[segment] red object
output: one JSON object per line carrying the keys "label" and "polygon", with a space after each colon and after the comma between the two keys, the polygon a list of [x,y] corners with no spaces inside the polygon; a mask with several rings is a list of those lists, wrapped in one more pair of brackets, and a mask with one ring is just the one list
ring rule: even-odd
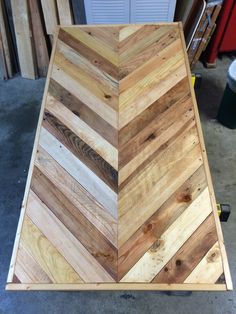
{"label": "red object", "polygon": [[206,59],[205,59],[208,64],[214,64],[216,60],[217,56],[219,52],[225,52],[232,51],[236,50],[236,0],[224,0],[224,1],[219,17],[217,21],[217,26],[215,31],[207,48],[206,55]]}

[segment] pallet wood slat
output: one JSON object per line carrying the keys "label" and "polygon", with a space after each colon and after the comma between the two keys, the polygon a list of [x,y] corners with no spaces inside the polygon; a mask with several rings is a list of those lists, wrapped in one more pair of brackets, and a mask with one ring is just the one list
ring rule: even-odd
{"label": "pallet wood slat", "polygon": [[38,2],[33,0],[29,0],[29,7],[32,24],[32,28],[34,43],[35,51],[37,66],[38,73],[40,77],[45,77],[47,74],[48,67],[49,61],[49,54],[47,45],[46,38],[43,28],[43,25],[41,17],[39,4]]}
{"label": "pallet wood slat", "polygon": [[100,26],[75,26],[60,28],[51,59],[27,186],[6,289],[59,290],[122,290],[126,289],[147,290],[232,290],[232,284],[215,202],[196,103],[192,87],[182,31],[178,23],[167,24]]}
{"label": "pallet wood slat", "polygon": [[57,25],[59,24],[58,13],[57,9],[56,0],[41,0],[41,2],[46,29],[48,35],[54,35]]}
{"label": "pallet wood slat", "polygon": [[58,13],[59,17],[60,25],[64,26],[65,25],[72,25],[73,23],[72,11],[71,10],[70,1],[68,0],[57,0],[57,5]]}
{"label": "pallet wood slat", "polygon": [[24,0],[15,1],[17,0],[11,0],[11,4],[12,8],[14,24],[16,37],[18,54],[21,74],[25,78],[34,79],[37,77],[35,52],[33,44],[32,35],[32,27],[29,12],[28,1]]}

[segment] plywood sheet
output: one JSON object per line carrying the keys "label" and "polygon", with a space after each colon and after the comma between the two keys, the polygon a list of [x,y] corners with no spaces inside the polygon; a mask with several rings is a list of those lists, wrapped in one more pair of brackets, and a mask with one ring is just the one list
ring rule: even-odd
{"label": "plywood sheet", "polygon": [[80,26],[60,28],[58,37],[54,45],[25,194],[8,279],[7,289],[33,289],[73,290],[85,289],[122,290],[126,289],[149,290],[221,290],[232,289],[230,274],[220,226],[194,94],[191,83],[181,26],[177,23],[167,24],[107,26]]}

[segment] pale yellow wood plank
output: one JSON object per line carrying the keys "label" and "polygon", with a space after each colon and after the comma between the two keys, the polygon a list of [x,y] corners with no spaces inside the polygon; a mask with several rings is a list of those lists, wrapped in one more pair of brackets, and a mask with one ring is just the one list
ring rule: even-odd
{"label": "pale yellow wood plank", "polygon": [[124,40],[131,35],[143,27],[143,25],[130,25],[126,26],[120,29],[119,36],[119,42],[120,42]]}
{"label": "pale yellow wood plank", "polygon": [[164,284],[152,284],[132,283],[134,284],[126,283],[122,283],[106,284],[108,283],[101,284],[97,283],[89,284],[32,284],[20,284],[8,283],[6,286],[6,290],[49,290],[56,291],[54,290],[61,291],[91,291],[95,290],[100,291],[120,291],[127,290],[132,291],[130,290],[139,291],[226,291],[227,289],[226,284]]}
{"label": "pale yellow wood plank", "polygon": [[113,279],[97,261],[84,247],[68,230],[61,222],[40,200],[31,190],[29,196],[27,209],[27,213],[30,218],[33,222],[49,240],[71,265],[74,269],[85,282],[113,282]]}
{"label": "pale yellow wood plank", "polygon": [[24,247],[33,257],[38,264],[44,271],[53,283],[82,283],[83,281],[80,277],[71,266],[65,259],[48,240],[36,226],[32,222],[26,214],[24,221],[21,237],[21,242]]}
{"label": "pale yellow wood plank", "polygon": [[53,283],[50,279],[40,266],[28,252],[25,248],[22,243],[20,243],[17,255],[17,261],[15,270],[15,274],[19,280],[23,283]]}
{"label": "pale yellow wood plank", "polygon": [[141,258],[121,280],[121,282],[150,282],[156,275],[172,257],[176,252],[201,224],[211,212],[211,206],[208,188],[206,188],[197,199],[194,200],[191,204],[162,235],[161,237]]}
{"label": "pale yellow wood plank", "polygon": [[194,269],[184,282],[187,283],[193,283],[198,284],[203,283],[214,284],[219,278],[222,274],[223,272],[223,268],[220,250],[219,244],[217,241],[214,245],[200,262]]}

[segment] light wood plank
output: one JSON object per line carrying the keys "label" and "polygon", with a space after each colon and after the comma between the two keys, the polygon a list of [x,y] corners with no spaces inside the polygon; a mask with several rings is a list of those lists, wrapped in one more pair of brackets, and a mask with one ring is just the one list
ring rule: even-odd
{"label": "light wood plank", "polygon": [[180,249],[165,266],[157,275],[152,282],[158,283],[173,283],[171,282],[179,283],[183,283],[184,281],[198,264],[204,256],[209,250],[216,241],[217,237],[214,221],[214,217],[211,213],[207,218],[199,227]]}
{"label": "light wood plank", "polygon": [[6,286],[6,290],[43,290],[41,291],[49,290],[56,291],[54,290],[61,291],[96,291],[129,291],[133,290],[138,291],[226,291],[227,289],[226,284],[217,284],[219,285],[211,284],[171,284],[173,285],[167,284],[152,284],[132,283],[134,284],[125,283],[107,284],[105,283],[101,284],[97,283],[91,284],[56,284],[58,285],[52,284],[20,284],[8,283]]}
{"label": "light wood plank", "polygon": [[181,51],[170,58],[164,65],[157,69],[156,69],[137,83],[136,85],[122,93],[121,94],[119,100],[120,117],[119,124],[119,130],[123,127],[133,119],[139,114],[147,108],[155,101],[164,94],[186,76],[186,70],[183,61],[182,53]]}
{"label": "light wood plank", "polygon": [[[21,237],[21,242],[24,248],[31,254],[34,259],[45,273],[49,279],[49,282],[58,283],[82,283],[83,281],[80,277],[65,259],[48,240],[45,236],[32,222],[26,214],[24,221]],[[39,282],[43,281],[38,280]]]}
{"label": "light wood plank", "polygon": [[[77,206],[87,219],[97,227],[99,231],[103,234],[117,247],[117,223],[113,216],[102,207],[92,196],[89,192],[80,185],[76,179],[60,166],[50,155],[43,151],[42,147],[39,147],[39,152],[36,161],[36,165],[61,191],[64,195],[68,197],[75,206]],[[72,173],[76,174],[76,170]]]}
{"label": "light wood plank", "polygon": [[56,0],[41,0],[41,2],[44,18],[46,29],[48,35],[54,35],[57,25],[59,24],[58,15],[56,4]]}
{"label": "light wood plank", "polygon": [[14,24],[16,37],[17,48],[20,67],[22,77],[30,79],[34,79],[37,77],[36,68],[36,61],[34,53],[34,49],[32,41],[31,23],[29,15],[28,6],[28,2],[25,0],[11,0],[11,4]]}
{"label": "light wood plank", "polygon": [[116,66],[118,66],[119,62],[118,54],[116,50],[117,49],[112,49],[103,42],[97,38],[93,37],[90,35],[86,33],[86,25],[84,28],[78,29],[65,27],[64,30],[74,37],[76,39],[83,42],[86,45],[91,49],[94,50],[100,54],[110,62]]}
{"label": "light wood plank", "polygon": [[[118,261],[118,278],[121,279],[128,271],[145,253],[153,244],[156,241],[160,238],[164,231],[168,229],[171,225],[201,193],[206,188],[206,184],[203,166],[201,166],[192,176],[163,203],[159,208],[125,243],[119,250]],[[185,259],[184,257],[182,265],[185,265]]]}
{"label": "light wood plank", "polygon": [[120,29],[119,36],[119,40],[120,42],[124,40],[128,37],[132,35],[132,34],[136,32],[143,27],[141,26],[143,25],[131,25],[124,27]]}
{"label": "light wood plank", "polygon": [[[143,256],[131,269],[121,280],[121,282],[150,282],[169,260],[175,253],[176,249],[179,249],[183,244],[192,234],[206,218],[211,212],[211,205],[210,201],[209,192],[207,187],[200,195],[169,228],[165,231],[161,237]],[[175,240],[173,244],[173,239]]]}
{"label": "light wood plank", "polygon": [[[119,218],[118,233],[119,236],[118,241],[118,247],[121,247],[136,230],[158,209],[170,196],[174,190],[178,189],[202,164],[202,158],[199,158],[200,148],[199,146],[196,146],[188,156],[183,158],[178,162],[176,163],[175,167],[171,168],[164,177],[163,177],[155,184],[155,188],[151,189],[149,193],[146,194],[146,198],[140,203],[136,203],[136,208],[133,207],[129,210],[122,216]],[[156,196],[157,193],[160,195],[157,200]],[[129,228],[125,228],[128,224]]]}
{"label": "light wood plank", "polygon": [[[121,156],[125,156],[125,158],[123,157],[120,162],[119,179],[119,186],[123,182],[140,166],[151,156],[160,148],[179,132],[182,128],[185,125],[192,120],[195,124],[194,119],[193,111],[191,109],[191,100],[187,100],[182,103],[180,102],[176,107],[174,106],[164,112],[160,117],[155,119],[141,132],[124,146],[120,152]],[[176,114],[178,111],[178,119],[176,119]]]}
{"label": "light wood plank", "polygon": [[118,169],[118,153],[117,149],[108,142],[79,118],[68,109],[59,102],[52,96],[48,94],[46,109],[51,113],[67,126],[86,143],[93,149],[116,170]]}
{"label": "light wood plank", "polygon": [[58,13],[59,17],[60,25],[72,25],[73,23],[72,10],[71,12],[70,1],[68,0],[57,0],[57,5]]}
{"label": "light wood plank", "polygon": [[52,283],[52,282],[45,272],[40,267],[29,253],[25,249],[22,243],[21,243],[18,250],[17,257],[17,262],[15,272],[15,274],[21,282],[26,283]]}
{"label": "light wood plank", "polygon": [[33,222],[45,235],[52,243],[57,249],[71,265],[79,275],[85,282],[113,282],[114,280],[88,252],[83,246],[51,212],[38,198],[35,194],[31,191],[29,195],[27,213],[30,218]]}
{"label": "light wood plank", "polygon": [[111,241],[98,230],[98,228],[83,215],[83,208],[81,211],[81,201],[79,206],[75,206],[73,202],[69,199],[67,195],[52,182],[36,167],[34,171],[34,177],[32,181],[32,189],[34,192],[40,199],[65,226],[81,243],[88,251],[107,271],[115,280],[117,276],[117,249],[112,245]]}
{"label": "light wood plank", "polygon": [[68,74],[73,78],[81,85],[89,91],[101,101],[105,103],[116,111],[118,111],[118,81],[115,80],[106,73],[104,73],[94,66],[84,58],[68,46],[59,41],[58,44],[58,51],[55,56],[55,64],[62,70]]}
{"label": "light wood plank", "polygon": [[[107,212],[111,214],[115,217],[117,217],[117,194],[113,191],[98,177],[84,164],[78,159],[63,145],[53,136],[44,128],[41,131],[40,144],[47,152],[54,159],[80,184],[104,207]],[[50,166],[50,163],[47,165]],[[93,182],[93,184],[90,183]]]}
{"label": "light wood plank", "polygon": [[186,278],[185,283],[215,283],[221,275],[223,273],[223,269],[220,250],[218,241],[216,242],[206,255],[188,277]]}
{"label": "light wood plank", "polygon": [[95,112],[107,122],[112,126],[117,129],[118,125],[118,115],[116,111],[93,95],[86,89],[83,86],[79,85],[77,81],[69,76],[69,75],[58,67],[54,65],[53,68],[52,78],[75,96],[84,103],[92,110]]}

